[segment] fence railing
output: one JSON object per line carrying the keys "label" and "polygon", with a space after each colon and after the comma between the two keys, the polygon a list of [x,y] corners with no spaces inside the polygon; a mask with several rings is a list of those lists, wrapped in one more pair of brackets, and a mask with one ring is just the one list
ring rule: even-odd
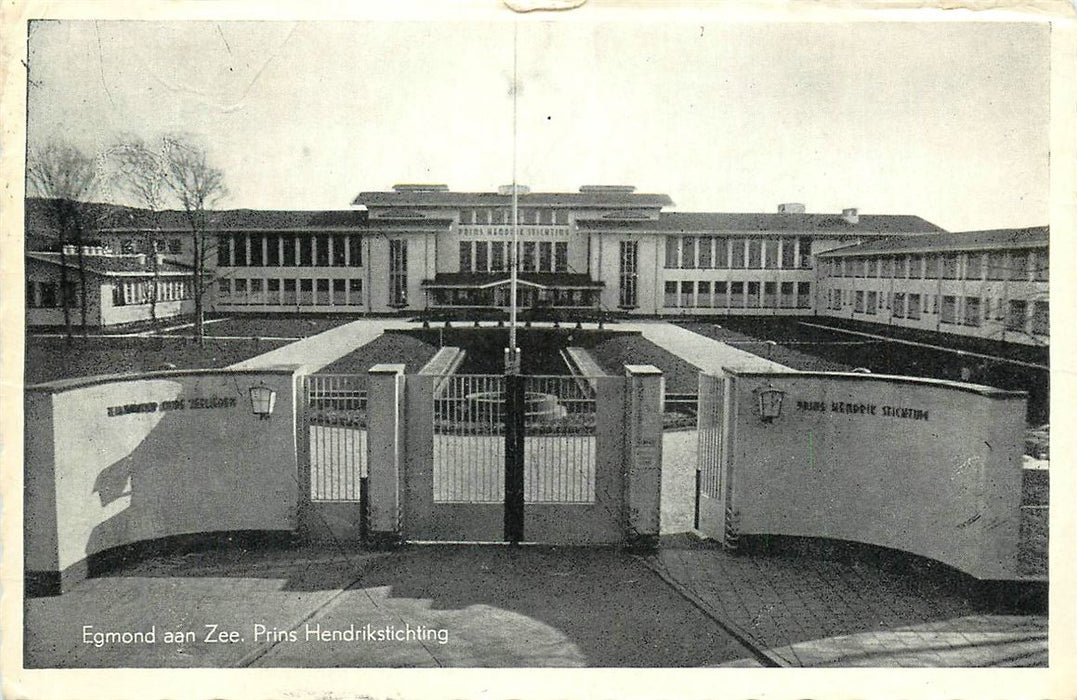
{"label": "fence railing", "polygon": [[362,375],[311,375],[303,378],[303,394],[309,434],[310,480],[310,499],[315,502],[359,502],[361,494],[361,479],[367,476],[366,451],[366,377]]}

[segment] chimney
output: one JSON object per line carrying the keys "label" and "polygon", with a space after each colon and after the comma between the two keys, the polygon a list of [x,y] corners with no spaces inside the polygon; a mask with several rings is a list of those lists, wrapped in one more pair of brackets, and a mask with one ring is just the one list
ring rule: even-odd
{"label": "chimney", "polygon": [[778,213],[794,213],[801,214],[805,213],[806,209],[804,203],[783,203],[778,205]]}
{"label": "chimney", "polygon": [[859,220],[858,208],[845,208],[842,212],[842,217],[845,222],[851,224],[857,224]]}

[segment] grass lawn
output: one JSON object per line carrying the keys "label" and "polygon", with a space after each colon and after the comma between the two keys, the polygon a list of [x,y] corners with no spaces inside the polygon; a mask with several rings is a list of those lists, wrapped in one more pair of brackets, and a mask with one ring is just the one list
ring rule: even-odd
{"label": "grass lawn", "polygon": [[200,347],[195,341],[181,338],[74,338],[70,346],[61,338],[26,337],[25,381],[28,385],[66,378],[170,369],[169,364],[178,369],[207,368],[221,368],[288,344],[287,341],[226,341],[207,339],[205,347]]}
{"label": "grass lawn", "polygon": [[640,335],[632,333],[622,333],[589,348],[589,352],[607,373],[616,376],[624,376],[623,364],[651,364],[662,370],[665,378],[665,392],[670,393],[697,393],[699,369],[686,361],[647,340]]}
{"label": "grass lawn", "polygon": [[415,373],[432,358],[439,348],[410,334],[404,333],[388,332],[378,337],[320,370],[317,374],[365,374],[373,365],[381,363],[405,363],[407,373]]}

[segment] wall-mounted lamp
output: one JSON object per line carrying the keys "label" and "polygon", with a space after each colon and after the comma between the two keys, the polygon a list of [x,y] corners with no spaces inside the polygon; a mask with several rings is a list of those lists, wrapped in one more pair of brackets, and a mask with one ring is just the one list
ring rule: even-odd
{"label": "wall-mounted lamp", "polygon": [[276,396],[276,392],[267,386],[262,382],[257,386],[251,387],[249,391],[251,404],[252,413],[257,416],[262,420],[267,420],[274,409]]}
{"label": "wall-mounted lamp", "polygon": [[785,391],[769,387],[759,392],[758,396],[760,417],[763,422],[770,423],[780,416],[783,400],[785,395]]}

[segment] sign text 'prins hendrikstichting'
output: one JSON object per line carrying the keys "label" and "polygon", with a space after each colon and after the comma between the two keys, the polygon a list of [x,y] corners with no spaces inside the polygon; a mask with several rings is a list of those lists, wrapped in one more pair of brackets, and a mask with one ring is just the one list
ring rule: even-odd
{"label": "sign text 'prins hendrikstichting'", "polygon": [[895,406],[845,402],[805,401],[799,400],[795,404],[798,411],[817,412],[826,412],[847,414],[879,416],[883,417],[926,421],[929,420],[929,412],[923,409]]}
{"label": "sign text 'prins hendrikstichting'", "polygon": [[229,408],[235,407],[237,403],[236,397],[225,397],[212,396],[208,397],[196,397],[159,402],[134,403],[107,407],[107,416],[116,417],[131,414],[153,413],[166,411]]}

